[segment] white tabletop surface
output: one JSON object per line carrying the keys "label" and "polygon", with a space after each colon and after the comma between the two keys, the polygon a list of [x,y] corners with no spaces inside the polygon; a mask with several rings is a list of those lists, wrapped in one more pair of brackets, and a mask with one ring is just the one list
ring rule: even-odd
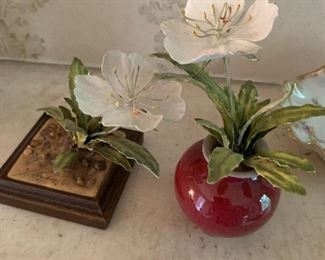
{"label": "white tabletop surface", "polygon": [[[142,168],[136,167],[130,177],[109,226],[108,230],[101,230],[38,214],[6,205],[0,204],[0,260],[25,259],[68,259],[88,260],[93,259],[122,260],[126,259],[139,260],[170,260],[174,259],[187,260],[223,260],[230,259],[247,260],[251,259],[262,260],[277,259],[292,260],[325,260],[325,164],[316,154],[311,154],[294,140],[290,139],[285,128],[278,129],[266,138],[270,146],[279,150],[284,149],[306,156],[314,163],[318,172],[315,176],[298,173],[308,192],[306,197],[283,192],[277,211],[268,223],[255,233],[239,238],[224,238],[208,236],[197,228],[185,218],[176,201],[173,188],[174,170],[178,159],[188,146],[203,137],[205,133],[194,121],[195,116],[220,121],[218,114],[202,91],[195,86],[184,85],[184,96],[188,105],[187,113],[183,120],[175,124],[162,123],[159,127],[159,131],[146,134],[144,145],[155,155],[161,166],[161,179],[155,179]],[[35,111],[38,107],[62,103],[62,98],[68,94],[67,83],[67,67],[63,66],[32,64],[0,61],[0,167],[39,117],[40,113]],[[275,98],[281,96],[281,87],[272,85],[258,84],[261,96]]]}

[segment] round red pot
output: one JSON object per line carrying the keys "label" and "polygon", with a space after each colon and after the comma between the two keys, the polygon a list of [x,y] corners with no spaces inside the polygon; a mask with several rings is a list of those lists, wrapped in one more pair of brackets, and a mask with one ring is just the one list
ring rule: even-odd
{"label": "round red pot", "polygon": [[181,207],[187,217],[200,228],[208,234],[227,237],[241,236],[255,231],[268,221],[276,209],[281,193],[280,189],[273,187],[264,177],[255,175],[247,178],[229,176],[212,185],[207,183],[207,162],[203,155],[202,150],[203,139],[190,147],[183,155],[177,165],[175,177],[175,188],[176,196]]}

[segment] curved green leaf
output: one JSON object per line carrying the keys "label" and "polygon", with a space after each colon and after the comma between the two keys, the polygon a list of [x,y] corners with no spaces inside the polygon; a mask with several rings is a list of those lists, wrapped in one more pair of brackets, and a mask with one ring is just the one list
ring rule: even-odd
{"label": "curved green leaf", "polygon": [[57,155],[53,162],[53,166],[54,172],[57,172],[61,170],[66,167],[70,166],[77,158],[78,160],[79,152],[75,150],[69,150]]}
{"label": "curved green leaf", "polygon": [[290,167],[294,168],[301,169],[308,172],[315,172],[315,169],[309,160],[305,158],[289,153],[280,151],[279,151],[265,151],[262,153],[257,154],[263,158],[267,158],[273,160],[283,167]]}
{"label": "curved green leaf", "polygon": [[240,110],[239,111],[240,115],[238,119],[239,120],[241,121],[240,126],[240,127],[256,113],[261,109],[270,104],[271,100],[272,99],[267,99],[260,102],[258,102],[258,93],[256,88],[253,82],[251,81],[246,81],[241,87],[240,91],[238,95],[238,101],[239,105],[244,109]]}
{"label": "curved green leaf", "polygon": [[63,126],[66,131],[71,133],[73,138],[74,144],[75,142],[78,146],[84,144],[87,138],[87,132],[82,128],[78,126],[76,122],[72,121],[73,120],[66,119],[63,125]]}
{"label": "curved green leaf", "polygon": [[61,110],[57,107],[43,107],[45,108],[40,108],[36,110],[38,111],[42,111],[46,113],[48,115],[55,119],[59,124],[64,125],[64,119],[65,121],[64,115]]}
{"label": "curved green leaf", "polygon": [[287,191],[293,192],[302,195],[306,194],[305,188],[298,182],[298,178],[289,171],[288,168],[279,166],[277,163],[269,159],[263,158],[257,156],[244,161],[244,164],[250,167],[254,168],[257,173],[267,179],[273,186],[278,187]]}
{"label": "curved green leaf", "polygon": [[74,117],[72,115],[71,111],[67,108],[64,106],[59,106],[59,108],[64,116],[65,119],[68,119],[74,121]]}
{"label": "curved green leaf", "polygon": [[71,99],[72,98],[69,98],[65,97],[64,99],[66,102],[71,108],[73,112],[77,117],[78,115],[78,113],[83,113],[80,110],[76,101]]}
{"label": "curved green leaf", "polygon": [[243,160],[243,155],[241,154],[235,153],[231,150],[227,148],[221,147],[216,147],[211,154],[209,159],[208,170],[208,183],[212,184],[215,183],[224,177],[230,174],[234,169],[238,167]]}
{"label": "curved green leaf", "polygon": [[[251,116],[245,123],[239,134],[238,143],[241,144],[248,128],[250,128],[251,124],[256,120],[254,119],[263,118],[262,115],[271,110],[282,103],[289,98],[290,94],[291,95],[294,88],[295,84],[286,83],[285,88],[285,93],[283,97],[263,107]],[[250,141],[251,141],[254,135],[251,135],[252,131],[250,131],[250,133],[247,139],[246,140],[246,148],[250,145]]]}
{"label": "curved green leaf", "polygon": [[132,167],[130,163],[126,157],[118,151],[106,144],[107,145],[99,144],[101,143],[94,145],[94,151],[101,155],[104,158],[111,161],[112,162],[123,167],[125,170],[129,171],[133,168]]}
{"label": "curved green leaf", "polygon": [[238,95],[238,100],[239,104],[244,108],[241,112],[240,110],[241,114],[238,119],[242,122],[246,122],[251,115],[252,117],[252,115],[256,109],[256,107],[258,100],[258,93],[256,88],[253,82],[251,81],[246,81],[241,87],[240,91]]}
{"label": "curved green leaf", "polygon": [[77,120],[78,125],[83,128],[86,129],[87,123],[90,119],[91,117],[87,115],[84,114],[80,109],[77,102],[74,94],[74,90],[76,86],[75,83],[75,77],[78,75],[86,75],[89,73],[87,69],[84,65],[78,58],[74,58],[70,66],[69,77],[68,75],[69,83],[69,87],[71,99],[65,98],[66,102],[71,106],[73,112],[76,114]]}
{"label": "curved green leaf", "polygon": [[283,108],[273,111],[269,114],[265,116],[260,117],[255,121],[253,123],[251,127],[249,136],[248,137],[248,141],[250,140],[259,133],[266,131],[273,128],[287,123],[291,123],[311,117],[316,116],[325,116],[325,107],[317,106],[308,104],[301,106],[292,106]]}
{"label": "curved green leaf", "polygon": [[64,127],[66,131],[74,133],[72,132],[79,132],[85,135],[87,135],[87,132],[82,128],[78,126],[76,122],[72,121],[73,120],[66,119],[64,123]]}
{"label": "curved green leaf", "polygon": [[[276,127],[269,129],[265,131],[260,132],[256,135],[255,135],[253,139],[251,139],[248,143],[248,140],[244,140],[247,141],[243,143],[243,149],[242,149],[244,154],[252,154],[252,151],[253,153],[257,141],[261,140],[262,138],[270,132],[274,130]],[[247,148],[246,146],[247,144]]]}
{"label": "curved green leaf", "polygon": [[106,143],[110,145],[121,153],[129,159],[130,159],[134,160],[137,164],[141,165],[150,171],[154,176],[158,178],[159,176],[159,165],[155,158],[151,155],[149,151],[142,146],[134,142],[124,138],[120,138],[112,136],[106,136],[108,137],[98,138],[98,140],[99,140]]}
{"label": "curved green leaf", "polygon": [[75,76],[78,75],[86,75],[88,74],[88,70],[87,69],[84,65],[79,59],[75,57],[72,62],[70,66],[69,77],[68,75],[69,82],[69,86],[71,98],[72,100],[76,100],[75,97],[74,93],[75,85]]}
{"label": "curved green leaf", "polygon": [[103,127],[101,123],[102,118],[100,117],[91,117],[88,121],[86,126],[87,132],[89,135],[97,132],[102,130]]}
{"label": "curved green leaf", "polygon": [[73,100],[69,98],[64,98],[64,99],[66,102],[71,108],[73,112],[76,116],[78,126],[82,127],[82,128],[86,129],[87,122],[88,122],[91,117],[87,115],[84,114],[79,108],[78,104],[76,100]]}
{"label": "curved green leaf", "polygon": [[266,106],[270,104],[271,103],[271,99],[267,99],[262,101],[258,103],[257,102],[256,109],[254,112],[254,114],[261,109]]}
{"label": "curved green leaf", "polygon": [[220,128],[212,122],[208,120],[196,118],[195,121],[199,124],[205,129],[213,136],[217,139],[217,141],[225,147],[228,148],[229,146],[229,141],[223,129]]}

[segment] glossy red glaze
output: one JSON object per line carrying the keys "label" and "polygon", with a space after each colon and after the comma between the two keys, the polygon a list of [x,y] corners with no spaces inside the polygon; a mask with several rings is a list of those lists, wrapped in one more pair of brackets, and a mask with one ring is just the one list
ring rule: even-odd
{"label": "glossy red glaze", "polygon": [[184,154],[180,160],[177,167],[175,177],[175,189],[177,198],[180,205],[187,217],[199,227],[208,234],[229,237],[244,235],[255,231],[268,221],[274,212],[277,206],[281,192],[280,189],[273,187],[264,177],[248,178],[245,179],[233,177],[225,177],[214,185],[207,184],[207,163],[202,153],[202,145],[203,139],[190,147]]}

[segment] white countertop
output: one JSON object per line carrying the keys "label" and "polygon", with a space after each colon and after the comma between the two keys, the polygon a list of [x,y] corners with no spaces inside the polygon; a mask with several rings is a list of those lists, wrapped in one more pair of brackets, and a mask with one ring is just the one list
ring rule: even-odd
{"label": "white countertop", "polygon": [[[186,219],[176,201],[173,188],[174,171],[177,161],[186,148],[206,134],[194,121],[194,117],[220,120],[216,110],[202,91],[195,86],[185,85],[184,96],[189,106],[184,120],[175,124],[162,123],[157,132],[152,132],[145,135],[144,145],[155,155],[161,166],[161,180],[155,179],[141,167],[136,167],[132,173],[124,190],[109,227],[104,231],[0,204],[0,260],[25,259],[67,259],[86,260],[95,259],[122,260],[126,259],[139,260],[169,260],[173,259],[188,260],[223,260],[230,259],[247,260],[251,259],[318,260],[325,259],[325,163],[315,154],[309,155],[308,151],[289,137],[285,128],[278,129],[266,138],[271,147],[307,155],[318,171],[317,175],[298,174],[309,193],[305,197],[283,192],[277,211],[268,223],[255,233],[239,238],[223,238],[207,236]],[[67,66],[42,65],[0,61],[0,167],[41,115],[35,111],[38,107],[62,103],[62,97],[68,94],[67,81]],[[281,89],[277,86],[258,84],[261,96],[274,98],[281,95]]]}

